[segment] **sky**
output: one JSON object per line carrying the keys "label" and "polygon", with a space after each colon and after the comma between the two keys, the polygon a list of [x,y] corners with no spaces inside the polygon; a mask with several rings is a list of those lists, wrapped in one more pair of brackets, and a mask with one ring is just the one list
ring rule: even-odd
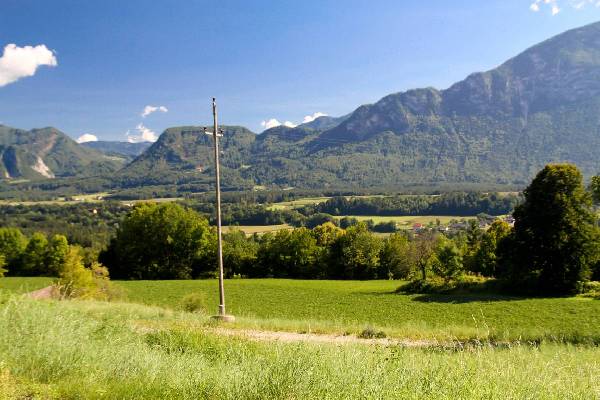
{"label": "sky", "polygon": [[53,126],[81,141],[98,139],[128,141],[154,140],[166,127],[211,123],[211,97],[217,97],[220,123],[245,126],[257,133],[277,124],[295,125],[320,115],[344,116],[362,104],[371,103],[390,93],[428,86],[444,89],[473,72],[489,70],[531,46],[564,31],[600,20],[600,0],[434,0],[412,1],[384,0],[318,0],[162,1],[0,0],[0,124],[25,129]]}

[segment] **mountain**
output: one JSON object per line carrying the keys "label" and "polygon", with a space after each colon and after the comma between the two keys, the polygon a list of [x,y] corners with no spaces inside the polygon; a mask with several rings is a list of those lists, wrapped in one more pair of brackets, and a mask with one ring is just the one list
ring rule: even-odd
{"label": "mountain", "polygon": [[143,142],[135,143],[116,141],[93,141],[81,143],[81,146],[93,149],[104,154],[111,156],[121,156],[130,161],[141,154],[151,146],[152,142]]}
{"label": "mountain", "polygon": [[[493,70],[474,74],[444,90],[424,88],[388,95],[374,104],[362,105],[349,115],[340,118],[322,117],[296,128],[276,127],[256,135],[242,128],[226,133],[224,140],[224,185],[270,185],[304,187],[358,187],[454,184],[507,185],[524,185],[546,162],[575,162],[587,176],[598,173],[600,166],[600,23],[595,23],[554,37],[523,52]],[[210,170],[210,140],[183,134],[181,128],[166,130],[157,143],[124,170],[129,171],[141,162],[145,166],[135,170],[142,175],[147,169],[166,174],[175,172],[187,174],[191,171]]]}
{"label": "mountain", "polygon": [[347,115],[340,117],[322,116],[317,118],[310,122],[299,125],[301,127],[322,131],[334,128],[344,121],[349,118],[351,114],[347,114]]}
{"label": "mountain", "polygon": [[[213,165],[213,146],[212,137],[204,133],[201,126],[183,126],[170,128],[160,135],[158,140],[119,173],[119,177],[125,180],[129,186],[145,184],[171,184],[175,182],[186,182],[193,181],[202,183],[211,181]],[[224,133],[220,141],[222,173],[229,184],[241,183],[242,179],[236,171],[242,170],[246,167],[245,163],[251,158],[251,149],[257,135],[245,128],[236,126],[220,126]]]}
{"label": "mountain", "polygon": [[88,176],[104,174],[116,171],[123,165],[121,160],[106,156],[93,150],[82,147],[68,136],[54,128],[35,129],[27,131],[0,125],[0,171],[1,179],[11,180],[16,179],[39,179],[74,176]]}

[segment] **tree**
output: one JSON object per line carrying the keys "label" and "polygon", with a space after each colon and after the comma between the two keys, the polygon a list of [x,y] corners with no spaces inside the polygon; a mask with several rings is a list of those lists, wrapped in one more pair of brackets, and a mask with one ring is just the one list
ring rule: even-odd
{"label": "tree", "polygon": [[4,268],[6,265],[5,256],[2,254],[0,254],[0,277],[4,277],[4,275],[8,270]]}
{"label": "tree", "polygon": [[73,297],[91,297],[95,287],[92,271],[84,267],[81,254],[78,248],[74,246],[70,246],[60,267],[59,278],[57,281],[57,286],[62,297],[70,298]]}
{"label": "tree", "polygon": [[488,277],[497,277],[497,271],[498,258],[497,254],[500,243],[510,235],[511,231],[511,227],[504,221],[497,220],[493,222],[489,228],[484,234],[481,240],[481,242],[473,257],[473,263],[471,269],[473,272],[477,272]]}
{"label": "tree", "polygon": [[106,251],[100,254],[100,262],[107,266],[113,278],[124,279],[188,279],[207,271],[214,271],[216,267],[215,247],[216,237],[214,229],[209,226],[208,221],[192,210],[173,203],[143,203],[135,206],[133,210],[125,217]]}
{"label": "tree", "polygon": [[256,260],[258,249],[258,244],[251,238],[247,238],[245,234],[239,230],[235,230],[224,235],[224,239],[223,256],[225,272],[226,277],[231,277],[237,274],[245,274]]}
{"label": "tree", "polygon": [[292,230],[282,230],[264,240],[259,251],[258,259],[263,273],[267,271],[268,276],[298,278],[313,278],[317,274],[316,267],[316,263],[318,255],[318,249],[316,240],[313,236],[311,231],[306,228],[299,228]]}
{"label": "tree", "polygon": [[53,276],[57,276],[61,268],[65,261],[66,256],[69,251],[69,245],[66,237],[62,235],[54,235],[49,242],[47,247],[46,260],[46,268],[49,275]]}
{"label": "tree", "polygon": [[14,271],[16,274],[24,276],[46,276],[51,275],[51,271],[49,271],[46,265],[47,257],[48,242],[46,236],[42,233],[36,232],[30,238],[20,258],[18,270]]}
{"label": "tree", "polygon": [[447,281],[454,279],[460,276],[464,272],[463,263],[463,259],[460,250],[453,241],[441,235],[438,239],[435,251],[435,262],[432,263],[433,271],[439,276],[443,278]]}
{"label": "tree", "polygon": [[589,188],[592,195],[592,199],[596,204],[600,203],[600,176],[594,176],[591,178],[591,182]]}
{"label": "tree", "polygon": [[510,246],[503,246],[503,273],[506,278],[528,289],[549,294],[565,294],[574,292],[580,282],[589,279],[590,270],[599,260],[600,237],[596,223],[596,218],[591,209],[591,197],[584,189],[582,175],[573,164],[551,164],[539,172],[530,185],[524,192],[525,202],[514,210],[515,225]]}
{"label": "tree", "polygon": [[411,243],[411,254],[413,258],[413,262],[417,269],[421,271],[421,278],[424,282],[427,278],[427,269],[430,265],[434,254],[436,242],[436,235],[430,231],[425,231],[416,236]]}
{"label": "tree", "polygon": [[361,222],[357,225],[351,227],[347,229],[345,234],[339,237],[332,249],[332,257],[337,267],[335,272],[336,278],[351,279],[368,279],[379,278],[378,273],[382,241],[369,231],[367,225]]}
{"label": "tree", "polygon": [[19,262],[23,252],[27,244],[27,239],[18,228],[5,228],[0,228],[0,253],[4,258],[6,267],[10,270],[17,270],[18,266],[14,264]]}
{"label": "tree", "polygon": [[411,244],[408,238],[405,234],[395,233],[388,237],[385,241],[381,255],[381,271],[380,276],[386,275],[391,278],[400,279],[407,278],[413,273],[414,267],[413,258],[411,252],[412,249]]}

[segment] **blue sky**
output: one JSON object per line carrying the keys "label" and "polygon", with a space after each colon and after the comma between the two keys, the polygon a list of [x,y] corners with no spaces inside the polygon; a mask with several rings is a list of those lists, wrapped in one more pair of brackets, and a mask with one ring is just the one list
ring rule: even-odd
{"label": "blue sky", "polygon": [[[57,1],[0,0],[0,53],[7,45],[26,46],[47,46],[27,49],[36,57],[17,62],[36,61],[40,66],[33,72],[24,66],[0,61],[0,122],[6,125],[28,129],[36,127],[55,126],[75,138],[87,132],[105,140],[127,140],[126,132],[139,136],[144,129],[147,137],[170,126],[210,122],[210,97],[217,96],[222,123],[244,125],[257,132],[262,131],[261,121],[273,119],[298,123],[306,116],[319,112],[336,116],[350,112],[361,104],[374,102],[386,94],[424,86],[445,88],[472,72],[490,69],[534,44],[566,30],[600,20],[600,8],[597,0],[517,0],[321,1],[233,1],[223,0],[201,1]],[[149,105],[165,107],[142,118],[143,109]]]}

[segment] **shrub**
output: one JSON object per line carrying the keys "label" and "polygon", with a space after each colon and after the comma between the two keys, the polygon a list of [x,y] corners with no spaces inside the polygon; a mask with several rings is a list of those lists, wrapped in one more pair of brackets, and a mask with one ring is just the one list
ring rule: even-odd
{"label": "shrub", "polygon": [[386,336],[385,332],[381,331],[377,331],[376,329],[371,326],[367,326],[358,336],[359,338],[366,339],[379,339],[386,338]]}
{"label": "shrub", "polygon": [[181,303],[182,309],[187,312],[198,312],[205,313],[207,312],[206,301],[206,297],[204,293],[192,293],[183,297]]}

